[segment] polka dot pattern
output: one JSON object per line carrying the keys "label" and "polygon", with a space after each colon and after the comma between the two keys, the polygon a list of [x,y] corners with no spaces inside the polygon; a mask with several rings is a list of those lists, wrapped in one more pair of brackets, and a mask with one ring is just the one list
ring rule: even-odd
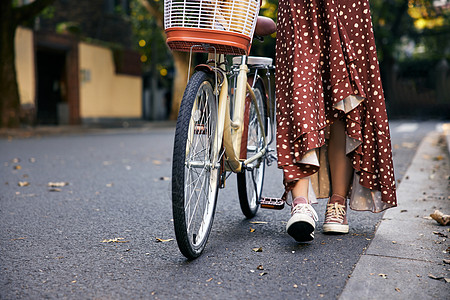
{"label": "polka dot pattern", "polygon": [[[283,169],[285,188],[289,190],[298,179],[318,173],[320,166],[302,162],[302,158],[309,151],[323,147],[326,143],[328,126],[337,119],[344,119],[346,123],[346,135],[359,143],[349,154],[360,185],[364,188],[379,193],[382,197],[374,197],[373,201],[383,201],[374,205],[383,209],[396,206],[395,181],[393,168],[389,128],[379,70],[368,0],[353,1],[347,0],[286,0],[279,2],[276,51],[277,122],[278,126],[277,137],[278,166]],[[351,99],[361,99],[348,110],[343,108],[349,105],[339,105]],[[379,210],[354,204],[353,207],[374,211]]]}

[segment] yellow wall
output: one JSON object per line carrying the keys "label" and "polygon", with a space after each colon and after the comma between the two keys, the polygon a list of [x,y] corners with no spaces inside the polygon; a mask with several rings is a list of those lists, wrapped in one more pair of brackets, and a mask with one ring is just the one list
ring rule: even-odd
{"label": "yellow wall", "polygon": [[29,29],[20,27],[16,30],[15,43],[15,59],[17,76],[21,105],[30,104],[34,105],[35,101],[35,75],[34,52],[33,32]]}
{"label": "yellow wall", "polygon": [[115,73],[113,55],[110,49],[88,44],[81,42],[79,45],[80,87],[80,118],[140,118],[142,114],[142,79],[138,76],[123,75]]}

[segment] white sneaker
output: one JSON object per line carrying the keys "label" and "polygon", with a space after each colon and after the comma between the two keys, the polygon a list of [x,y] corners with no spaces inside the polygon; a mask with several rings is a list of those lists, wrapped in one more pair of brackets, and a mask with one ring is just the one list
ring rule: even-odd
{"label": "white sneaker", "polygon": [[288,234],[294,238],[298,242],[305,242],[312,241],[314,237],[315,224],[318,219],[317,213],[314,209],[308,202],[304,197],[298,197],[294,199],[292,206],[291,217],[286,226],[286,230]]}

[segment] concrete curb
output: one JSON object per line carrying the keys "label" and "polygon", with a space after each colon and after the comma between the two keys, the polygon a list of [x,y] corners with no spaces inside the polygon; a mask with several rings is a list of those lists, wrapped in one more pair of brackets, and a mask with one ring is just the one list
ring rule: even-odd
{"label": "concrete curb", "polygon": [[[359,260],[339,299],[447,299],[450,292],[450,283],[446,283],[444,279],[450,277],[449,270],[450,266],[442,261],[449,258],[448,248],[450,244],[447,237],[449,235],[448,226],[444,227],[428,217],[436,209],[448,214],[450,210],[449,187],[449,163],[450,129],[443,134],[438,132],[431,132],[421,143],[411,164],[398,188],[397,192],[399,207],[387,210],[366,253]],[[442,279],[432,279],[433,276]]]}

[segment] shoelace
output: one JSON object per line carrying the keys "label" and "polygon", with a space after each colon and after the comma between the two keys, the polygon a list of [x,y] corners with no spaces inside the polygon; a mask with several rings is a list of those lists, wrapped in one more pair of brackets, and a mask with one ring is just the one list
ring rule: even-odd
{"label": "shoelace", "polygon": [[316,212],[313,207],[309,204],[297,204],[293,209],[291,215],[293,215],[296,213],[306,214],[310,216],[315,220],[313,221],[318,221],[318,216]]}
{"label": "shoelace", "polygon": [[344,220],[344,215],[345,217],[346,211],[345,206],[336,202],[335,203],[329,204],[327,204],[326,219],[327,220],[333,219],[338,220],[341,222]]}

